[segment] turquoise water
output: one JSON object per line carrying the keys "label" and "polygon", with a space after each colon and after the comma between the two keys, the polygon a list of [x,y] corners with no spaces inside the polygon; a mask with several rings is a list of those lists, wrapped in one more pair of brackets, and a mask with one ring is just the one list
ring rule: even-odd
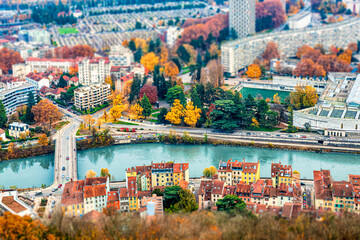
{"label": "turquoise water", "polygon": [[264,99],[269,98],[272,100],[273,100],[273,96],[277,93],[280,98],[280,101],[283,102],[288,95],[289,97],[290,92],[284,91],[269,90],[265,89],[249,88],[242,88],[240,91],[243,97],[247,97],[249,94],[256,98],[259,96],[260,96]]}
{"label": "turquoise water", "polygon": [[[78,152],[78,178],[83,179],[87,171],[91,168],[100,175],[101,168],[108,168],[110,172],[115,178],[115,180],[121,180],[125,179],[125,169],[133,166],[148,164],[152,162],[167,161],[186,162],[190,162],[190,177],[200,177],[204,168],[212,165],[217,167],[220,160],[234,159],[241,160],[244,158],[250,162],[255,162],[259,160],[261,165],[260,174],[263,177],[270,177],[270,170],[271,162],[277,162],[281,161],[284,164],[292,164],[293,170],[297,170],[301,173],[301,178],[313,178],[313,170],[326,169],[331,170],[332,177],[336,180],[346,180],[349,173],[356,174],[360,174],[360,155],[333,153],[327,153],[323,154],[306,152],[251,148],[243,147],[235,147],[204,145],[199,146],[185,145],[143,144],[138,144],[134,145],[119,145],[110,147],[94,149]],[[44,156],[25,159],[0,162],[0,185],[4,185],[8,187],[15,185],[19,187],[26,187],[41,186],[41,184],[51,184],[53,180],[54,163],[54,159],[53,155]]]}

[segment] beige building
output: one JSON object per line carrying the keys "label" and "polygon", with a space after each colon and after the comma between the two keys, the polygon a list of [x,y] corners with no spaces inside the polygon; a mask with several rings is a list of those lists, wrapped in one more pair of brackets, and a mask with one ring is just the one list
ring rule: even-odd
{"label": "beige building", "polygon": [[75,107],[80,110],[89,110],[98,106],[105,103],[107,101],[111,91],[111,88],[109,84],[103,83],[97,83],[99,84],[94,84],[90,86],[86,86],[82,87],[79,88],[74,91],[75,101]]}
{"label": "beige building", "polygon": [[21,138],[19,137],[23,134],[26,136],[28,136],[29,132],[29,125],[24,123],[13,122],[13,123],[9,125],[9,135],[16,138]]}

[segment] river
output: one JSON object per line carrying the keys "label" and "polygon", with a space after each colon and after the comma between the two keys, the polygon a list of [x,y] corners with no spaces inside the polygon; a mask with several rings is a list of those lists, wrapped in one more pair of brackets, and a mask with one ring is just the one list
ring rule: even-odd
{"label": "river", "polygon": [[[291,164],[294,170],[300,171],[301,178],[313,179],[313,170],[326,169],[330,169],[332,175],[335,180],[346,180],[349,173],[356,174],[360,174],[360,155],[337,153],[323,153],[325,154],[306,152],[240,147],[204,145],[199,146],[189,145],[142,144],[136,144],[132,145],[118,145],[109,147],[94,149],[78,152],[78,175],[79,179],[83,179],[88,169],[92,169],[100,175],[101,168],[108,168],[110,172],[115,178],[115,180],[125,180],[125,169],[132,166],[148,164],[161,161],[190,162],[190,177],[200,177],[204,168],[212,165],[217,167],[220,160],[234,159],[241,160],[244,158],[250,162],[255,162],[259,160],[261,165],[260,174],[263,177],[270,177],[270,171],[271,163],[281,161],[282,164]],[[51,184],[53,179],[54,159],[53,155],[27,159],[15,160],[0,162],[0,184],[9,187],[13,185],[20,187],[24,187],[41,186],[41,184]]]}

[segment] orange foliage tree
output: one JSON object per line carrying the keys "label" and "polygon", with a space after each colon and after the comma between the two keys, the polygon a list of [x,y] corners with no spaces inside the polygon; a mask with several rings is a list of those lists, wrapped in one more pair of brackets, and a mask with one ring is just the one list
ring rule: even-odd
{"label": "orange foliage tree", "polygon": [[55,48],[54,52],[54,56],[55,58],[68,59],[74,59],[78,57],[88,57],[92,58],[94,55],[94,50],[91,46],[87,45],[76,45],[72,47],[69,47],[67,46]]}
{"label": "orange foliage tree", "polygon": [[150,52],[143,56],[140,61],[143,66],[151,72],[153,71],[155,67],[159,62],[159,57],[157,56],[152,52]]}
{"label": "orange foliage tree", "polygon": [[266,1],[260,2],[256,2],[256,17],[257,23],[256,30],[259,31],[270,28],[275,28],[279,26],[285,22],[286,20],[286,15],[281,2],[280,0],[268,0]]}
{"label": "orange foliage tree", "polygon": [[0,48],[0,69],[2,70],[3,74],[8,74],[8,72],[11,68],[12,70],[12,65],[15,64],[23,62],[23,60],[18,52],[6,48],[2,48],[1,50]]}
{"label": "orange foliage tree", "polygon": [[59,120],[62,116],[62,114],[56,106],[47,99],[44,99],[39,102],[36,106],[33,106],[32,111],[33,112],[35,121],[38,123],[44,124],[48,123],[49,125],[49,131],[51,128],[51,124]]}
{"label": "orange foliage tree", "polygon": [[315,76],[319,77],[321,76],[325,77],[326,73],[322,66],[313,62],[311,59],[302,59],[300,63],[298,63],[298,64],[294,70],[293,73],[295,76]]}
{"label": "orange foliage tree", "polygon": [[281,57],[278,51],[278,46],[275,42],[269,41],[271,42],[268,42],[264,52],[262,56],[265,60],[270,61],[272,59]]}
{"label": "orange foliage tree", "polygon": [[313,49],[313,48],[307,45],[306,45],[299,47],[296,54],[297,58],[301,59],[301,56],[308,51]]}
{"label": "orange foliage tree", "polygon": [[358,51],[358,48],[357,43],[352,42],[354,43],[349,43],[347,47],[348,49],[352,51],[352,53],[354,53]]}
{"label": "orange foliage tree", "polygon": [[174,77],[178,75],[179,74],[179,70],[176,64],[172,61],[165,63],[165,70],[164,72],[166,76],[172,78],[170,77]]}
{"label": "orange foliage tree", "polygon": [[261,76],[261,70],[259,66],[260,65],[254,64],[252,64],[248,66],[248,69],[246,73],[249,77],[253,78],[257,78]]}

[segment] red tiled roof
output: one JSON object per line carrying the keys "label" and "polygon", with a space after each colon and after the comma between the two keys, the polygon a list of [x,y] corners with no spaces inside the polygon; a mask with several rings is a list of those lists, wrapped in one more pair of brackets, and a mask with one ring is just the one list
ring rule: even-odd
{"label": "red tiled roof", "polygon": [[128,197],[128,193],[127,188],[121,188],[120,191],[120,198],[127,198]]}
{"label": "red tiled roof", "polygon": [[112,66],[110,72],[120,72],[121,68],[121,66]]}
{"label": "red tiled roof", "polygon": [[256,173],[257,171],[258,166],[259,168],[259,163],[255,163],[245,162],[243,164],[243,172],[246,173]]}
{"label": "red tiled roof", "polygon": [[119,201],[119,196],[118,191],[109,191],[108,194],[107,201],[110,202],[114,202]]}
{"label": "red tiled roof", "polygon": [[235,195],[236,189],[236,187],[234,186],[226,186],[225,185],[224,190],[223,196],[230,195]]}
{"label": "red tiled roof", "polygon": [[67,91],[62,88],[58,88],[56,89],[55,89],[51,91],[54,95],[58,95],[62,93],[65,93]]}
{"label": "red tiled roof", "polygon": [[101,185],[95,185],[85,186],[84,189],[84,198],[90,198],[95,197],[102,196],[106,195],[106,188],[105,184]]}
{"label": "red tiled roof", "polygon": [[[0,128],[0,134],[2,134],[6,132],[4,130]],[[3,138],[3,140],[4,140],[4,139]]]}
{"label": "red tiled roof", "polygon": [[353,185],[349,182],[343,181],[334,181],[333,184],[333,196],[336,197],[354,197],[353,189]]}
{"label": "red tiled roof", "polygon": [[103,184],[107,183],[107,177],[96,177],[92,178],[86,178],[85,181],[85,185],[90,185]]}
{"label": "red tiled roof", "polygon": [[272,163],[271,166],[271,177],[282,176],[288,177],[292,177],[292,169],[291,165],[282,165],[281,162],[279,163]]}
{"label": "red tiled roof", "polygon": [[211,194],[218,194],[216,195],[221,194],[222,196],[223,192],[223,191],[225,183],[226,182],[222,181],[215,180],[213,184],[213,188],[212,189]]}
{"label": "red tiled roof", "polygon": [[77,82],[79,80],[78,77],[72,77],[70,80],[70,81],[75,82]]}
{"label": "red tiled roof", "polygon": [[2,44],[10,42],[9,40],[5,39],[0,39],[0,44]]}
{"label": "red tiled roof", "polygon": [[72,181],[65,184],[64,189],[61,200],[61,204],[65,206],[70,205],[78,204],[83,203],[84,197],[83,190],[84,184],[84,180],[81,180],[77,181]]}
{"label": "red tiled roof", "polygon": [[129,74],[120,78],[120,81],[125,82],[132,80],[134,78],[134,74],[132,73]]}
{"label": "red tiled roof", "polygon": [[26,62],[40,62],[38,61],[45,62],[67,62],[74,63],[78,62],[78,61],[83,58],[73,59],[52,59],[42,58],[30,57],[26,59]]}
{"label": "red tiled roof", "polygon": [[251,193],[251,185],[249,184],[242,183],[238,183],[236,186],[236,192],[238,196],[245,196],[249,197]]}
{"label": "red tiled roof", "polygon": [[137,197],[136,181],[136,177],[128,177],[127,179],[128,187],[127,185],[129,196],[130,197]]}
{"label": "red tiled roof", "polygon": [[282,209],[282,213],[281,216],[288,219],[295,218],[299,216],[301,211],[301,208],[302,204],[300,203],[285,203]]}
{"label": "red tiled roof", "polygon": [[331,186],[332,182],[329,170],[323,170],[319,171],[315,170],[313,171],[314,175],[314,185],[315,195],[315,199],[332,199],[332,195]]}
{"label": "red tiled roof", "polygon": [[349,174],[348,177],[350,183],[351,181],[351,184],[355,185],[360,186],[360,175]]}

